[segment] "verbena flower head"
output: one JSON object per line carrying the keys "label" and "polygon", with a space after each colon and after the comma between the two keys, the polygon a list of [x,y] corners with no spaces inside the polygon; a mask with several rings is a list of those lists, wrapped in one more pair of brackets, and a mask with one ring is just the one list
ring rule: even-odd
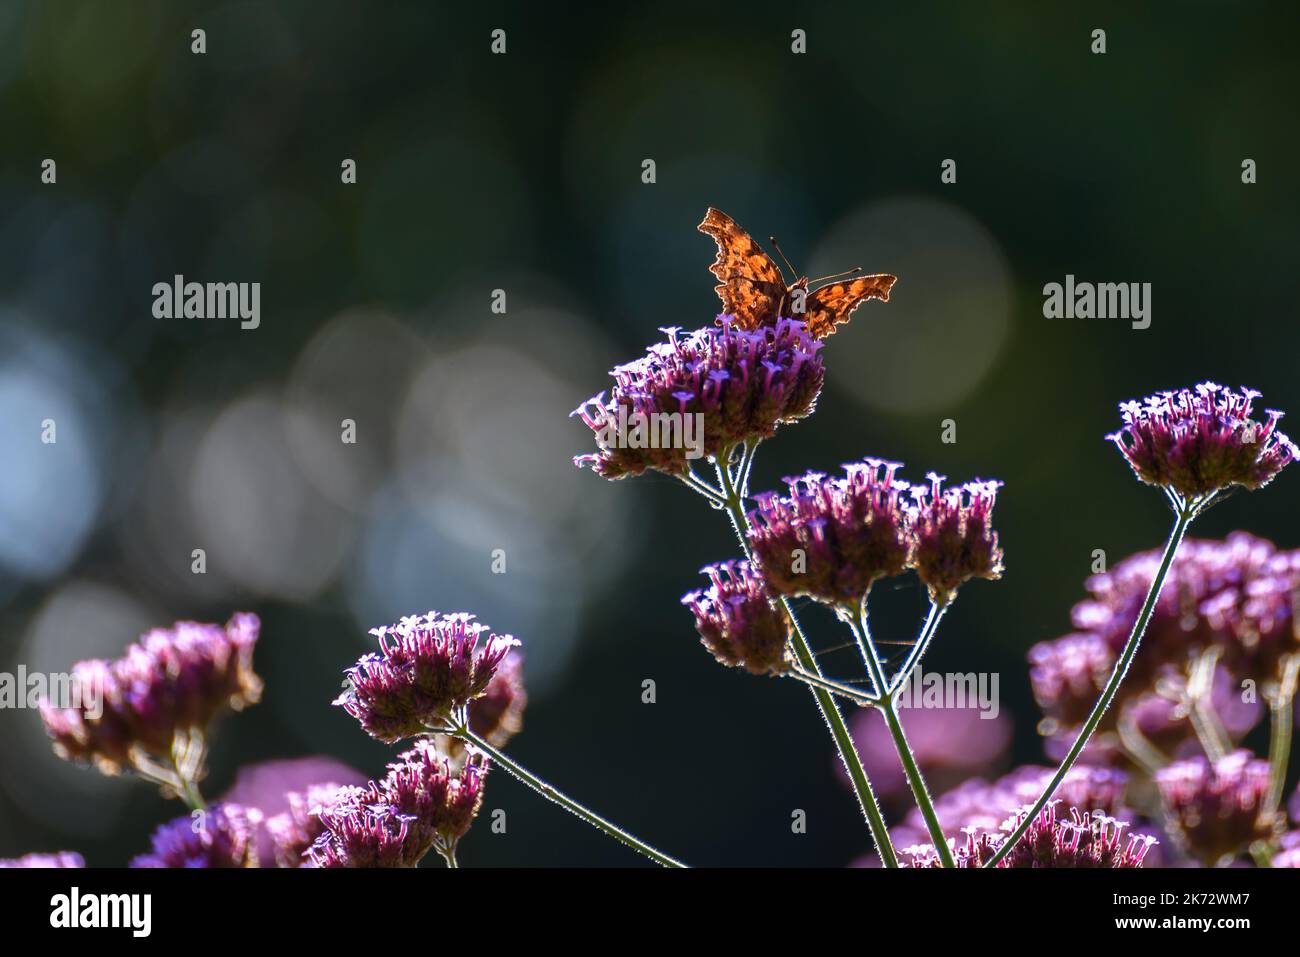
{"label": "verbena flower head", "polygon": [[788,647],[790,624],[783,608],[778,605],[766,583],[749,561],[729,561],[705,567],[702,571],[710,577],[712,584],[709,588],[688,593],[681,601],[693,612],[702,642],[721,664],[742,668],[754,674],[775,674],[788,670],[791,664]]}
{"label": "verbena flower head", "polygon": [[420,859],[414,855],[414,842],[407,842],[411,818],[400,814],[382,799],[374,784],[364,788],[348,787],[338,793],[335,800],[317,811],[323,829],[322,834],[308,850],[308,861],[314,867],[337,868],[415,867]]}
{"label": "verbena flower head", "polygon": [[[813,411],[825,377],[819,342],[808,333],[804,323],[782,318],[773,326],[746,331],[737,328],[728,316],[721,316],[721,328],[711,327],[684,334],[677,327],[663,329],[668,339],[649,348],[645,356],[611,371],[616,383],[607,400],[603,391],[573,412],[595,433],[599,451],[574,458],[577,467],[589,466],[604,478],[616,479],[654,469],[677,476],[688,472],[690,443],[703,455],[715,456],[736,443],[772,436],[780,424],[799,420]],[[685,442],[686,418],[699,414],[703,432],[696,443]]]}
{"label": "verbena flower head", "polygon": [[306,852],[324,832],[325,827],[320,818],[320,813],[339,799],[346,786],[329,783],[309,787],[306,792],[291,792],[288,796],[289,809],[267,819],[264,826],[272,841],[276,866],[283,868],[303,867],[307,862]]}
{"label": "verbena flower head", "polygon": [[310,864],[319,867],[414,867],[434,848],[445,854],[454,850],[481,807],[487,762],[479,751],[469,748],[465,760],[457,767],[427,739],[401,755],[383,779],[360,788],[343,788],[316,812],[322,832],[307,851]]}
{"label": "verbena flower head", "polygon": [[942,484],[944,478],[932,472],[927,475],[931,484],[912,486],[916,505],[913,515],[914,542],[913,565],[935,601],[941,604],[949,602],[959,586],[973,578],[992,580],[1000,578],[1003,571],[1003,554],[992,526],[992,512],[1000,482],[978,480],[944,490]]}
{"label": "verbena flower head", "polygon": [[481,807],[488,763],[480,751],[470,748],[465,762],[457,767],[429,741],[420,741],[391,765],[382,785],[386,800],[401,815],[411,818],[411,838],[417,846],[435,847],[443,851],[452,850],[468,830]]}
{"label": "verbena flower head", "polygon": [[[1070,809],[1068,816],[1059,815],[1055,807],[1061,802],[1053,801],[1044,807],[1027,829],[1021,839],[995,867],[1000,868],[1078,868],[1127,869],[1141,867],[1147,853],[1156,840],[1152,835],[1124,834],[1128,823],[1100,813],[1089,815],[1075,808]],[[951,842],[957,866],[967,868],[981,867],[996,854],[1007,835],[978,834],[969,831],[963,842]],[[932,868],[942,866],[938,856],[931,845],[917,845],[903,849],[909,867]],[[1023,818],[1026,808],[1020,810],[1005,822],[1002,829],[1010,834]]]}
{"label": "verbena flower head", "polygon": [[460,722],[470,701],[485,693],[508,651],[518,644],[510,635],[498,635],[466,613],[442,614],[431,610],[427,615],[404,617],[398,624],[370,630],[379,642],[379,652],[366,655],[347,671],[347,688],[334,702],[357,719],[368,734],[388,743]]}
{"label": "verbena flower head", "polygon": [[50,854],[34,853],[13,859],[0,859],[0,869],[57,868],[85,868],[85,862],[81,855],[75,852],[67,851],[61,851]]}
{"label": "verbena flower head", "polygon": [[1245,849],[1251,842],[1272,835],[1275,823],[1264,807],[1269,789],[1270,765],[1247,751],[1239,750],[1213,762],[1203,756],[1173,763],[1156,772],[1155,779],[1165,806],[1171,817],[1178,825],[1188,850],[1209,867]]}
{"label": "verbena flower head", "polygon": [[1190,389],[1162,393],[1121,404],[1124,427],[1107,438],[1113,439],[1141,482],[1168,489],[1187,502],[1236,485],[1255,490],[1270,482],[1287,464],[1300,456],[1295,444],[1275,427],[1282,413],[1268,410],[1266,423],[1251,419],[1252,405],[1261,393],[1245,388],[1239,393],[1209,381]]}
{"label": "verbena flower head", "polygon": [[150,631],[115,661],[85,661],[73,666],[73,701],[81,701],[78,707],[57,708],[42,703],[41,714],[57,753],[65,759],[94,762],[103,772],[114,774],[131,765],[140,753],[170,758],[173,741],[181,734],[201,733],[219,713],[228,707],[236,710],[259,700],[263,683],[252,670],[252,656],[261,625],[254,614],[238,613],[224,626],[181,621],[171,628]]}
{"label": "verbena flower head", "polygon": [[483,694],[469,702],[468,713],[470,729],[496,747],[501,747],[523,728],[523,713],[527,703],[523,671],[523,656],[516,651],[510,651],[501,662]]}
{"label": "verbena flower head", "polygon": [[757,508],[749,513],[751,528],[747,536],[765,580],[777,593],[792,597],[805,595],[833,605],[856,605],[876,580],[900,574],[908,567],[912,552],[909,516],[900,495],[908,487],[894,478],[901,465],[871,458],[845,466],[847,476],[835,478],[816,472],[785,480],[791,491],[786,497],[771,491],[754,496]]}
{"label": "verbena flower head", "polygon": [[256,848],[256,830],[261,821],[261,814],[257,810],[230,803],[212,805],[207,810],[180,817],[158,828],[151,838],[152,848],[150,853],[136,857],[129,865],[134,868],[246,868],[259,866]]}

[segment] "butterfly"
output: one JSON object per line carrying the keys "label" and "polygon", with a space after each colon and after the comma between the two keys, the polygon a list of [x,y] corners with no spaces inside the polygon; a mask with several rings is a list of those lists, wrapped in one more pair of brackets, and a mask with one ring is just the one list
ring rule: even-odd
{"label": "butterfly", "polygon": [[[810,291],[810,282],[819,282],[857,273],[859,269],[810,281],[806,276],[801,276],[788,286],[779,267],[733,219],[715,208],[709,208],[698,230],[714,239],[718,248],[717,257],[710,270],[721,282],[714,288],[723,302],[724,313],[734,315],[736,327],[746,331],[775,324],[779,318],[793,317],[805,322],[811,335],[819,339],[829,336],[839,324],[847,322],[855,309],[863,302],[872,298],[887,301],[897,277],[887,274],[860,276],[847,281],[833,281]],[[785,258],[772,238],[773,247]],[[792,275],[797,272],[785,261]],[[801,316],[798,309],[801,300],[803,307]]]}

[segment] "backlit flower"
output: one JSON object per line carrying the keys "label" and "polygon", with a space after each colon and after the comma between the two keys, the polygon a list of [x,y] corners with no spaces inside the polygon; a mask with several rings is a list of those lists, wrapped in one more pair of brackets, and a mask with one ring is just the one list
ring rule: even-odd
{"label": "backlit flower", "polygon": [[871,458],[845,466],[846,476],[834,478],[815,472],[785,480],[791,490],[786,497],[771,491],[754,496],[757,507],[748,514],[752,526],[747,536],[764,579],[777,593],[791,597],[806,595],[834,605],[856,605],[878,579],[901,574],[909,565],[912,549],[908,514],[900,495],[908,487],[894,478],[899,465]]}
{"label": "backlit flower", "polygon": [[41,714],[57,753],[65,759],[94,762],[102,771],[114,774],[132,765],[141,754],[170,761],[174,741],[181,735],[201,734],[212,720],[226,708],[240,709],[259,700],[263,683],[252,670],[252,657],[261,624],[255,615],[239,612],[224,626],[181,621],[171,628],[150,631],[115,661],[84,661],[74,666],[72,675],[74,707],[57,708],[43,702]]}
{"label": "backlit flower", "polygon": [[725,665],[742,667],[754,674],[775,674],[790,668],[788,645],[790,624],[784,611],[777,603],[763,579],[749,561],[731,561],[705,567],[702,571],[710,577],[712,584],[708,589],[688,593],[681,602],[692,610],[703,643],[719,662]]}
{"label": "backlit flower", "polygon": [[498,635],[466,613],[442,614],[431,611],[427,615],[406,617],[397,624],[370,630],[379,642],[379,652],[366,655],[347,671],[347,687],[335,702],[356,719],[371,736],[389,743],[462,721],[468,703],[486,692],[496,671],[516,641],[508,635]]}
{"label": "backlit flower", "polygon": [[677,328],[663,329],[668,339],[649,348],[645,356],[611,371],[616,383],[607,400],[603,391],[573,412],[594,432],[599,451],[575,457],[575,466],[589,466],[602,477],[616,479],[654,469],[674,475],[685,475],[693,458],[713,456],[745,440],[771,437],[779,425],[801,419],[813,411],[825,377],[819,342],[809,335],[803,322],[780,318],[774,326],[747,331],[736,328],[729,316],[722,316],[720,328],[710,327],[684,334]]}
{"label": "backlit flower", "polygon": [[1251,419],[1253,401],[1261,394],[1248,388],[1240,393],[1208,381],[1191,389],[1159,393],[1140,402],[1130,401],[1120,405],[1125,426],[1111,436],[1141,482],[1170,489],[1186,502],[1234,486],[1256,489],[1269,483],[1287,464],[1300,456],[1295,444],[1275,427],[1282,413],[1268,410],[1266,423]]}
{"label": "backlit flower", "polygon": [[262,819],[259,811],[228,803],[211,806],[205,811],[197,811],[160,826],[151,837],[152,849],[150,853],[136,857],[129,865],[134,868],[246,868],[259,866],[256,848],[256,829]]}
{"label": "backlit flower", "polygon": [[266,820],[264,826],[271,839],[276,866],[283,868],[299,867],[305,865],[307,851],[324,832],[325,827],[320,818],[322,812],[340,798],[346,786],[335,784],[324,784],[311,786],[305,793],[293,792],[287,795],[289,809]]}
{"label": "backlit flower", "polygon": [[1000,578],[1003,571],[1003,554],[992,526],[992,511],[1001,482],[991,481],[975,481],[942,490],[943,477],[929,472],[930,485],[914,485],[912,491],[917,504],[913,512],[914,549],[912,563],[934,600],[942,604],[950,600],[958,587],[973,578],[992,580]]}
{"label": "backlit flower", "polygon": [[432,741],[423,740],[393,763],[384,779],[359,788],[343,788],[316,810],[321,832],[306,854],[311,866],[331,868],[414,867],[433,849],[445,855],[452,853],[481,808],[487,763],[481,752],[467,747],[464,760],[457,765],[437,749]]}
{"label": "backlit flower", "polygon": [[321,808],[318,814],[323,830],[320,836],[307,852],[311,866],[326,868],[341,868],[414,867],[427,849],[417,856],[414,842],[407,843],[411,817],[399,814],[390,804],[385,803],[373,784],[365,788],[349,787],[340,792],[334,802]]}
{"label": "backlit flower", "polygon": [[[997,864],[996,868],[1070,868],[1128,869],[1140,867],[1155,839],[1152,835],[1124,834],[1127,823],[1103,814],[1086,814],[1075,808],[1070,809],[1068,816],[1059,815],[1056,809],[1058,802],[1052,800],[1037,816],[1011,851]],[[952,842],[957,867],[970,868],[981,867],[995,855],[1006,835],[968,833],[963,841]],[[932,845],[919,845],[906,848],[904,854],[907,866],[921,868],[937,868],[942,865]],[[1002,830],[1009,833],[1017,826],[1026,811],[1020,810],[1004,823]]]}

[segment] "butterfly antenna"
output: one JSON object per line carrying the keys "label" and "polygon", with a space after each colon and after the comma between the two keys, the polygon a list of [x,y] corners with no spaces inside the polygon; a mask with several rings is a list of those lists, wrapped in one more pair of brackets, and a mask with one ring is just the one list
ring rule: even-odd
{"label": "butterfly antenna", "polygon": [[857,274],[862,271],[862,267],[859,266],[843,272],[829,275],[810,281],[810,285],[837,279],[843,277]]}
{"label": "butterfly antenna", "polygon": [[780,256],[789,270],[791,277],[797,279],[799,275],[790,262],[788,258],[781,249],[775,237],[769,236],[770,243]]}

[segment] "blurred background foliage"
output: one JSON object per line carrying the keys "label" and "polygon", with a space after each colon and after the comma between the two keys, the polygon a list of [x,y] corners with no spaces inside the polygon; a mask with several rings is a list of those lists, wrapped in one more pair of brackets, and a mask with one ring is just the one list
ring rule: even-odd
{"label": "blurred background foliage", "polygon": [[[265,621],[256,663],[268,686],[263,703],[219,726],[206,793],[219,795],[248,762],[325,752],[373,776],[391,756],[329,703],[372,626],[414,611],[466,609],[524,640],[532,701],[514,755],[630,829],[695,864],[843,866],[869,845],[808,694],[796,685],[722,671],[700,647],[678,597],[701,581],[696,568],[737,552],[725,521],[675,482],[654,476],[610,485],[570,465],[591,440],[568,413],[669,325],[703,326],[716,314],[709,240],[694,231],[707,205],[720,206],[761,239],[774,232],[802,272],[817,275],[856,265],[901,276],[890,305],[869,304],[827,345],[829,379],[816,416],[761,449],[753,488],[873,453],[906,462],[913,482],[929,471],[1006,481],[996,516],[1009,567],[1003,582],[968,586],[937,639],[927,670],[998,672],[1011,744],[983,773],[1042,758],[1023,657],[1031,643],[1064,633],[1096,548],[1114,560],[1161,543],[1168,523],[1162,495],[1137,485],[1107,442],[1119,400],[1207,379],[1262,389],[1266,404],[1298,413],[1296,17],[1292,4],[1032,5],[657,5],[586,7],[301,2],[8,2],[0,14],[0,670],[64,671],[78,658],[116,655],[146,627],[252,609]],[[69,847],[104,865],[144,851],[151,828],[181,811],[136,782],[106,779],[55,760],[33,711],[0,711],[0,856]],[[496,774],[486,806],[508,810],[505,836],[479,826],[462,845],[465,864],[633,864],[629,853]],[[262,326],[153,318],[151,286],[178,273],[191,280],[262,282]],[[1070,273],[1082,280],[1152,283],[1153,325],[1043,319],[1041,287]],[[1300,547],[1294,474],[1215,510],[1196,529],[1204,537],[1241,528]],[[924,611],[922,591],[907,578],[878,595],[879,630],[908,636]],[[819,647],[839,643],[831,619],[810,613]],[[852,652],[826,655],[831,672],[853,675]],[[489,31],[507,29],[508,54],[489,55]],[[58,185],[39,183],[43,158],[57,160]],[[340,184],[342,159],[357,161],[358,185]],[[357,421],[357,445],[339,442],[341,419]],[[190,54],[193,28],[207,30],[207,55]],[[957,160],[957,184],[939,183],[942,159]],[[808,54],[790,53],[792,29],[807,30]],[[1241,184],[1242,159],[1257,161],[1259,184]],[[488,311],[495,288],[508,291],[507,315]],[[1108,53],[1088,52],[1096,27],[1107,29]],[[191,575],[191,549],[202,547],[209,573]],[[57,445],[38,441],[45,418],[57,421]],[[490,573],[494,548],[506,550],[507,574]],[[641,183],[642,159],[657,161],[657,183]],[[807,811],[807,834],[791,833],[793,810]],[[940,443],[945,418],[957,421],[957,443]],[[641,703],[644,680],[656,681],[657,703]]]}

